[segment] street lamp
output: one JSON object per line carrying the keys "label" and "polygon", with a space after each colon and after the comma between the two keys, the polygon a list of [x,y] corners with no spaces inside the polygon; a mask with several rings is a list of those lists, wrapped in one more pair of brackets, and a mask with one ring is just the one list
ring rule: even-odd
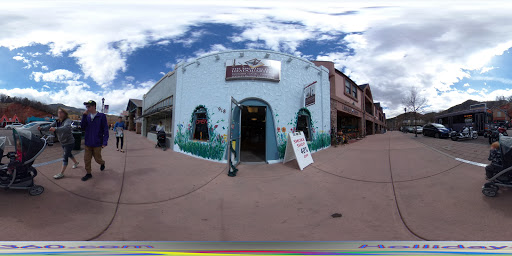
{"label": "street lamp", "polygon": [[[406,118],[407,109],[408,108],[404,107],[404,119],[403,124],[405,124]],[[406,132],[406,128],[404,125],[403,130],[404,134]]]}
{"label": "street lamp", "polygon": [[103,97],[102,99],[102,113],[104,113],[104,103],[105,99]]}

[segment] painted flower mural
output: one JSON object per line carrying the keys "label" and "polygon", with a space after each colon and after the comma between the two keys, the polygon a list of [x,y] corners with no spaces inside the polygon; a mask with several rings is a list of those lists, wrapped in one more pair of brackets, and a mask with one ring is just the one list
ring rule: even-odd
{"label": "painted flower mural", "polygon": [[[210,121],[210,114],[207,108],[202,105],[196,107],[188,124],[177,124],[177,130],[174,142],[174,144],[178,145],[179,149],[184,152],[201,157],[218,161],[223,160],[226,146],[227,136],[219,133],[215,130],[218,128],[218,123],[225,121],[223,120],[218,120],[215,125],[212,125]],[[206,117],[205,122],[207,125],[208,139],[202,141],[193,139],[193,125],[195,118],[195,113],[200,109],[205,111]]]}
{"label": "painted flower mural", "polygon": [[[287,125],[291,127],[289,132],[296,132],[296,130],[299,113],[304,114],[308,116],[311,129],[311,139],[312,140],[308,141],[309,150],[313,152],[321,149],[330,146],[331,142],[331,138],[330,134],[322,130],[318,131],[318,127],[311,117],[310,111],[306,108],[302,108],[297,112],[295,113],[294,117]],[[288,136],[286,132],[286,127],[279,128],[279,120],[277,119],[278,115],[276,113],[276,117],[278,124],[277,132],[278,148],[279,157],[282,159],[284,156],[286,149],[287,140]]]}

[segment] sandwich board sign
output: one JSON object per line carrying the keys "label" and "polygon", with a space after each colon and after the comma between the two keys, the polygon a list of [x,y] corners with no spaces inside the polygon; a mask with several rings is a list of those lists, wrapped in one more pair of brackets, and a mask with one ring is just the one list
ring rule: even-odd
{"label": "sandwich board sign", "polygon": [[289,133],[288,136],[285,154],[283,163],[289,162],[294,159],[297,159],[297,162],[301,171],[309,165],[313,163],[312,157],[304,135],[302,131],[298,131],[300,132]]}

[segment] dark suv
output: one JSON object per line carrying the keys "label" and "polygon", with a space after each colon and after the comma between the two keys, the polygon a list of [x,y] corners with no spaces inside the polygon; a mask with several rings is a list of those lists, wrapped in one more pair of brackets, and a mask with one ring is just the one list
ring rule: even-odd
{"label": "dark suv", "polygon": [[436,123],[432,123],[425,125],[423,128],[422,134],[425,136],[431,136],[435,138],[446,138],[450,137],[450,130],[444,126],[440,124]]}

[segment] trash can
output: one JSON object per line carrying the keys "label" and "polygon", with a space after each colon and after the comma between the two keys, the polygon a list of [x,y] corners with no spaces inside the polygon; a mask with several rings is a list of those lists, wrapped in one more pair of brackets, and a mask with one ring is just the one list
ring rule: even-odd
{"label": "trash can", "polygon": [[75,142],[73,150],[80,150],[81,148],[82,135],[81,131],[74,131],[72,132]]}

